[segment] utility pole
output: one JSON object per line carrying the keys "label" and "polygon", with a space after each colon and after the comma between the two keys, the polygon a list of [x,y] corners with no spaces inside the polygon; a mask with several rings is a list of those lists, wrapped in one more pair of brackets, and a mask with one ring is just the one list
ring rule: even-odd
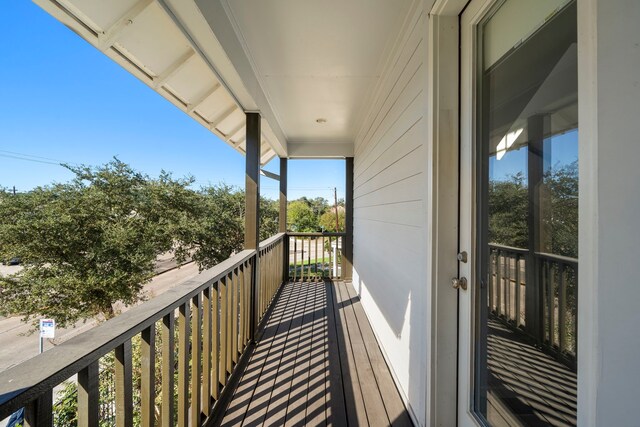
{"label": "utility pole", "polygon": [[15,197],[16,193],[16,188],[14,184],[13,189],[13,194]]}
{"label": "utility pole", "polygon": [[335,208],[336,224],[336,232],[339,232],[339,216],[338,212],[337,193],[337,189],[338,188],[334,187],[334,204]]}

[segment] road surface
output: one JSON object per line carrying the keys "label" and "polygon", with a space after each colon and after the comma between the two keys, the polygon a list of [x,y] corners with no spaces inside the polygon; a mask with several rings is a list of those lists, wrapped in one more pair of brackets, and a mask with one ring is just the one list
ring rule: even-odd
{"label": "road surface", "polygon": [[[5,370],[37,355],[39,350],[39,339],[37,333],[27,335],[32,325],[21,322],[19,316],[9,318],[0,318],[0,372]],[[154,277],[143,289],[148,299],[158,295],[198,274],[198,265],[192,262],[179,268],[169,270]],[[56,338],[52,340],[45,340],[44,351],[67,340],[72,337],[92,328],[97,324],[97,320],[88,320],[84,322],[80,321],[74,327],[56,330]],[[2,273],[6,274],[6,265]]]}

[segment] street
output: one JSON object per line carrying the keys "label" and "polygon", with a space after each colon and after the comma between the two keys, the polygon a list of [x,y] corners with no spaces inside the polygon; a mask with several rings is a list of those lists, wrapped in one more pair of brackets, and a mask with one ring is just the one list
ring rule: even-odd
{"label": "street", "polygon": [[[39,350],[39,338],[37,333],[28,334],[32,326],[21,321],[19,317],[0,318],[0,372],[5,370],[37,355]],[[145,297],[150,299],[191,278],[198,274],[198,267],[196,263],[191,262],[179,268],[169,270],[154,277],[144,288]],[[85,322],[80,321],[73,327],[62,329],[56,329],[56,338],[51,340],[45,340],[44,347],[45,351],[95,326],[99,320],[91,319]],[[7,269],[16,267],[3,266],[2,273],[7,274]],[[125,311],[126,307],[118,307]]]}

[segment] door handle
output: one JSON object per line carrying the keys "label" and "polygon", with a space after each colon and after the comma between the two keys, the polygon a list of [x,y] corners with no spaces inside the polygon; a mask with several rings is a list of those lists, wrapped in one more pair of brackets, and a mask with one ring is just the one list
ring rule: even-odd
{"label": "door handle", "polygon": [[452,286],[454,289],[458,289],[467,290],[468,284],[466,277],[462,277],[458,278],[456,277],[452,279]]}

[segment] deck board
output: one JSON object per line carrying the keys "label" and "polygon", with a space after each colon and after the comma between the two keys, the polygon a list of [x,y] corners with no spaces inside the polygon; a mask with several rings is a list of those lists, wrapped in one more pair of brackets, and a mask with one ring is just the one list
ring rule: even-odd
{"label": "deck board", "polygon": [[409,416],[404,407],[355,291],[350,283],[338,282],[289,283],[285,285],[236,389],[222,421],[223,426],[293,425],[323,426],[366,425],[411,425]]}

